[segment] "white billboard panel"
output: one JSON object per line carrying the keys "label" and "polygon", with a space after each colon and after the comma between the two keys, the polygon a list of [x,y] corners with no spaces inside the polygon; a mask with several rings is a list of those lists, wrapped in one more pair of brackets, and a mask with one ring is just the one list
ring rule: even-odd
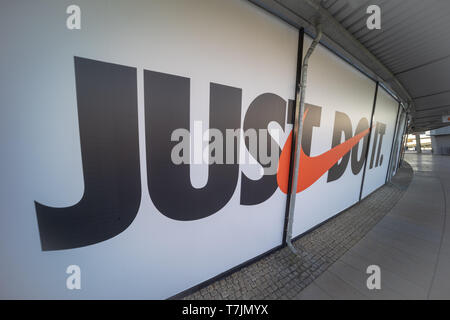
{"label": "white billboard panel", "polygon": [[[175,165],[171,161],[171,150],[178,142],[168,129],[192,130],[200,124],[200,141],[206,129],[214,128],[220,131],[258,126],[278,129],[280,133],[274,141],[282,145],[289,128],[286,118],[288,100],[294,97],[297,60],[298,30],[250,3],[238,0],[148,1],[86,1],[76,1],[81,10],[81,29],[68,29],[65,22],[69,17],[65,1],[11,1],[0,10],[0,37],[7,40],[0,56],[0,127],[2,140],[0,240],[0,298],[167,298],[202,282],[281,244],[285,214],[286,195],[278,189],[275,172],[263,182],[260,164]],[[79,291],[66,289],[66,268],[73,263],[81,267],[83,288]],[[242,137],[239,149],[243,155],[249,155]]]}
{"label": "white billboard panel", "polygon": [[[319,45],[311,57],[309,65],[305,100],[307,113],[304,123],[303,137],[303,148],[307,149],[310,144],[310,150],[304,150],[310,156],[300,160],[300,169],[299,174],[300,184],[304,178],[305,184],[297,195],[293,231],[294,236],[302,233],[358,202],[364,163],[364,148],[368,142],[368,131],[375,93],[376,83],[367,77],[321,45]],[[312,41],[308,36],[305,40],[304,49],[305,53]]]}
{"label": "white billboard panel", "polygon": [[393,98],[385,89],[380,86],[378,90],[374,115],[367,162],[362,194],[362,199],[378,188],[385,184],[394,133],[399,105],[398,101]]}

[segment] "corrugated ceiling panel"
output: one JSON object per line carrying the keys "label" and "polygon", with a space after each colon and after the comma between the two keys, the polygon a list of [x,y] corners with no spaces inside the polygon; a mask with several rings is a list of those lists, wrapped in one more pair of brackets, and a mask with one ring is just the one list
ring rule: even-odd
{"label": "corrugated ceiling panel", "polygon": [[[333,16],[337,20],[387,67],[392,71],[415,99],[416,110],[412,113],[418,128],[428,127],[440,122],[440,115],[450,113],[450,1],[446,0],[374,0],[367,1],[359,0],[322,0],[321,5],[329,11]],[[369,30],[366,26],[367,15],[366,10],[370,4],[380,5],[381,11],[381,30]]]}
{"label": "corrugated ceiling panel", "polygon": [[[351,34],[375,56],[402,84],[413,98],[416,108],[412,113],[413,119],[416,123],[415,129],[422,130],[433,127],[442,123],[438,116],[450,113],[450,0],[300,0],[250,0],[254,2],[279,5],[305,20],[312,23],[317,13],[308,1],[319,3],[324,8]],[[381,7],[381,30],[369,30],[366,26],[368,15],[366,11],[368,6],[374,4]],[[343,43],[347,43],[345,36],[340,39]],[[331,34],[332,39],[333,31],[329,30]],[[334,36],[340,37],[335,32]]]}

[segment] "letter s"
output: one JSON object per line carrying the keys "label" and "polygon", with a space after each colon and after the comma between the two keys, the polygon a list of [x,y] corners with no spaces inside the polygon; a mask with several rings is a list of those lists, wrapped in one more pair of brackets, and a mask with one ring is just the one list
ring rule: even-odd
{"label": "letter s", "polygon": [[[209,165],[207,186],[195,190],[190,181],[190,169],[189,164],[176,164],[172,162],[171,155],[175,142],[171,141],[172,132],[177,129],[189,129],[190,117],[190,79],[186,78],[152,71],[144,70],[145,111],[148,185],[150,196],[157,209],[164,215],[172,219],[183,221],[190,221],[204,218],[213,214],[225,206],[233,195],[237,184],[239,172],[239,166],[237,159],[231,164],[220,164],[214,163]],[[236,130],[240,128],[242,94],[241,89],[218,84],[210,83],[210,127],[218,129],[224,137],[227,129]],[[239,145],[238,141],[234,146],[234,155],[238,155]],[[228,159],[225,144],[223,151],[224,159]]]}

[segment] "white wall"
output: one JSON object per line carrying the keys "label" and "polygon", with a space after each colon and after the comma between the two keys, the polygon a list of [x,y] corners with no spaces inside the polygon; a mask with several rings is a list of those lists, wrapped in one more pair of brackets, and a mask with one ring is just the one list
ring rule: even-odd
{"label": "white wall", "polygon": [[[371,136],[367,161],[365,178],[363,187],[362,198],[367,196],[385,183],[386,176],[388,167],[391,148],[395,127],[396,118],[398,110],[399,104],[389,93],[380,86],[378,91],[373,121],[373,129]],[[387,125],[381,146],[379,166],[376,166],[376,160],[378,156],[379,139],[375,140],[376,135],[375,130],[377,122]],[[371,158],[374,153],[374,159],[372,169],[370,166]],[[375,150],[373,149],[373,145],[376,140],[377,145]]]}
{"label": "white wall", "polygon": [[[143,84],[143,69],[173,74],[191,78],[191,120],[208,120],[210,82],[242,88],[242,120],[251,101],[260,94],[271,91],[286,100],[294,97],[297,56],[298,31],[265,11],[245,1],[196,0],[190,1],[76,1],[82,12],[82,30],[66,30],[66,8],[72,1],[8,1],[0,11],[0,38],[5,40],[0,57],[0,101],[2,115],[0,119],[2,154],[1,164],[0,267],[0,298],[166,298],[195,285],[281,244],[286,196],[279,190],[266,202],[253,206],[240,206],[240,180],[231,201],[219,212],[204,219],[187,222],[168,219],[156,210],[149,196],[146,177]],[[90,246],[69,250],[41,251],[34,201],[56,207],[66,207],[79,202],[84,189],[80,151],[73,56],[137,67],[139,125],[142,195],[141,206],[136,218],[129,228],[112,239]],[[65,288],[66,266],[77,263],[82,269],[82,291],[70,291]],[[204,185],[207,168],[202,167],[192,175],[193,184]],[[258,179],[259,166],[243,168],[249,176]]]}
{"label": "white wall", "polygon": [[[2,150],[0,177],[0,298],[61,298],[65,299],[114,298],[166,298],[194,286],[281,244],[285,217],[286,195],[279,189],[267,200],[258,205],[244,206],[240,204],[240,177],[234,193],[227,205],[213,215],[195,221],[178,221],[167,218],[156,209],[150,198],[147,186],[143,69],[191,78],[191,127],[195,120],[209,121],[209,84],[213,82],[242,89],[242,122],[249,105],[260,93],[273,93],[286,100],[294,98],[297,61],[298,30],[250,3],[238,0],[144,1],[77,1],[82,11],[82,30],[67,30],[65,10],[72,1],[7,1],[0,12],[0,38],[5,40],[0,57],[0,142]],[[137,81],[140,165],[142,191],[140,209],[133,223],[116,237],[93,245],[68,250],[42,251],[34,201],[53,207],[65,207],[77,204],[84,192],[84,187],[74,68],[74,56],[123,65],[137,68]],[[319,45],[310,62],[306,103],[322,106],[321,125],[312,132],[311,157],[331,149],[335,111],[344,112],[350,117],[353,134],[361,117],[370,120],[375,89],[375,83],[323,47]],[[299,234],[358,202],[363,170],[354,176],[349,163],[341,179],[327,183],[325,174],[306,190],[298,194],[294,224],[294,236]],[[365,195],[384,183],[396,109],[388,94],[379,89],[375,121],[383,121],[388,125],[383,144],[384,165],[366,172]],[[72,264],[80,265],[82,272],[82,291],[66,290],[66,267]],[[191,182],[198,189],[207,183],[208,166],[191,167]],[[256,181],[261,177],[260,165],[242,165],[239,172]],[[283,146],[293,126],[287,124],[278,142]],[[312,40],[306,37],[304,53]],[[241,153],[247,152],[242,142]]]}

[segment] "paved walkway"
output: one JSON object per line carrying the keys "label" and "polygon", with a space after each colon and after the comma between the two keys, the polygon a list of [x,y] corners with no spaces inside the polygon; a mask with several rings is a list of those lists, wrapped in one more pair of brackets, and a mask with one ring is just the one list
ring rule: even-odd
{"label": "paved walkway", "polygon": [[[405,159],[414,168],[414,177],[405,194],[385,217],[353,247],[343,255],[311,284],[299,294],[298,298],[303,299],[437,299],[450,299],[450,218],[448,218],[450,206],[450,156],[434,156],[430,154],[406,154]],[[373,264],[378,265],[381,270],[381,290],[369,290],[366,285],[367,276],[366,267]]]}
{"label": "paved walkway", "polygon": [[[434,220],[442,228],[442,208],[436,204],[442,199],[434,200],[434,193],[441,192],[441,187],[435,183],[429,183],[422,195],[420,185],[415,186],[416,194],[406,197],[407,189],[412,177],[412,169],[408,166],[401,168],[391,184],[386,185],[356,205],[296,241],[294,245],[301,253],[302,259],[296,256],[287,248],[280,249],[258,261],[237,271],[226,277],[183,298],[186,299],[252,299],[347,298],[386,297],[404,297],[399,295],[394,295],[391,289],[387,290],[387,282],[396,281],[408,290],[405,296],[415,297],[410,293],[417,292],[423,294],[424,290],[412,281],[403,283],[393,270],[391,277],[387,272],[388,268],[396,269],[397,265],[389,260],[384,261],[383,248],[387,247],[388,254],[400,255],[393,249],[399,246],[403,250],[415,251],[413,246],[421,244],[420,253],[431,259],[434,267],[437,252],[429,252],[429,241],[439,247],[439,233],[436,237],[435,230],[421,230]],[[414,200],[409,205],[407,200],[406,205],[415,209],[421,208],[422,199],[429,201],[430,205],[437,213],[430,213],[430,222],[427,215],[418,213],[412,216],[426,226],[410,225],[399,212],[396,216],[390,217],[401,197]],[[374,294],[365,289],[366,278],[365,267],[376,262],[382,269],[382,290]],[[412,278],[419,272],[433,272],[416,261],[421,257],[407,262],[409,274]],[[397,238],[403,235],[398,229],[407,228],[404,239]],[[384,240],[375,243],[372,239],[378,237]],[[411,284],[413,290],[409,291],[407,284]],[[439,180],[430,176],[423,179],[432,179]],[[417,192],[421,193],[419,198]]]}

